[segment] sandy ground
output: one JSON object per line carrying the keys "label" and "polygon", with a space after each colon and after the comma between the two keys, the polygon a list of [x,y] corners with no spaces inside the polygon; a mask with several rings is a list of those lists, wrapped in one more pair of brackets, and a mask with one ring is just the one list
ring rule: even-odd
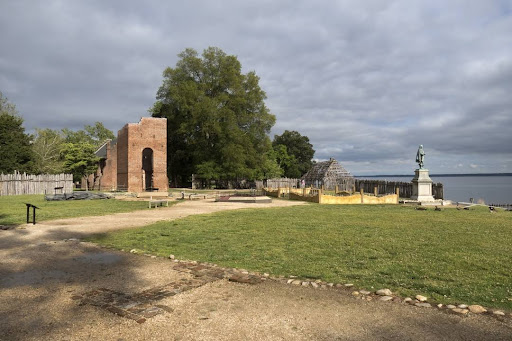
{"label": "sandy ground", "polygon": [[301,202],[275,201],[271,204],[216,203],[209,201],[188,201],[175,206],[108,216],[58,220],[0,232],[0,340],[437,340],[512,340],[512,324],[510,318],[499,319],[489,316],[460,317],[433,309],[416,307],[405,304],[392,302],[364,301],[351,296],[348,290],[325,290],[293,286],[272,280],[253,285],[230,282],[225,279],[219,279],[169,297],[160,298],[156,303],[165,308],[166,312],[147,319],[143,324],[115,314],[101,307],[82,303],[76,299],[101,288],[132,295],[154,288],[180,283],[195,278],[192,274],[178,271],[177,264],[170,260],[108,250],[89,243],[69,240],[91,234],[144,225],[157,221],[177,219],[188,215],[214,212],[229,209],[287,206]]}

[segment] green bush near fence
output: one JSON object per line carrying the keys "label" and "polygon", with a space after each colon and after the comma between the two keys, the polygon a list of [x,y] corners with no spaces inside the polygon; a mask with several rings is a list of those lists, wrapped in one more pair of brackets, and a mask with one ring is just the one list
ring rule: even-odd
{"label": "green bush near fence", "polygon": [[[148,207],[148,202],[132,201],[121,201],[113,199],[91,200],[50,201],[44,201],[44,195],[17,195],[13,196],[0,196],[0,225],[17,225],[26,223],[26,202],[36,206],[41,209],[36,210],[36,221],[85,216],[104,215],[122,212],[126,212],[143,209]],[[30,211],[30,219],[32,219],[32,208]]]}
{"label": "green bush near fence", "polygon": [[404,296],[422,294],[437,302],[479,304],[489,307],[512,309],[512,277],[510,273],[512,261],[512,213],[503,211],[492,213],[486,208],[477,208],[469,211],[453,209],[418,211],[411,207],[395,205],[381,206],[377,205],[329,206],[311,204],[297,207],[231,211],[190,217],[170,222],[161,222],[147,227],[122,231],[94,237],[92,241],[120,249],[135,249],[165,257],[174,254],[177,258],[211,262],[228,267],[237,267],[279,275],[295,275],[303,278],[320,279],[330,282],[354,283],[356,287],[369,289],[388,288]]}

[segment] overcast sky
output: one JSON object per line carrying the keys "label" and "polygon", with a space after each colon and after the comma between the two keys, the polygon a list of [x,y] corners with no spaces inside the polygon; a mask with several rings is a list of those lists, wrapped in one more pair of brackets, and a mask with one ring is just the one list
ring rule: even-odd
{"label": "overcast sky", "polygon": [[414,174],[417,146],[423,143],[426,154],[425,165],[431,173],[512,172],[512,0],[450,0],[280,1],[268,0],[182,1],[53,1],[0,0],[0,91],[15,104],[30,133],[34,128],[77,129],[99,120],[116,133],[127,122],[138,122],[155,100],[165,66],[174,67],[178,59],[177,54],[190,46],[200,52],[210,46],[218,47],[228,54],[237,56],[245,72],[254,70],[260,78],[260,85],[267,94],[266,104],[277,119],[270,138],[287,130],[295,130],[309,137],[316,151],[315,158],[321,161],[333,156],[354,174]]}

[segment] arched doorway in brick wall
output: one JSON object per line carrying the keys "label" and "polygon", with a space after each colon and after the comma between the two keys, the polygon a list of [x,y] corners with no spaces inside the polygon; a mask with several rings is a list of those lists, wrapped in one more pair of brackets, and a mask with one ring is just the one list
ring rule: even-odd
{"label": "arched doorway in brick wall", "polygon": [[145,148],[142,152],[142,160],[143,178],[144,190],[152,190],[154,186],[153,185],[153,150],[150,148]]}

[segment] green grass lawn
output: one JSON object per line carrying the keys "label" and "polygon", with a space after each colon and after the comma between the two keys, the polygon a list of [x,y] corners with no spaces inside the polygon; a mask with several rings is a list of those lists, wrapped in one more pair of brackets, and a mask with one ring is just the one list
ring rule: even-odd
{"label": "green grass lawn", "polygon": [[194,216],[171,222],[161,222],[147,227],[122,231],[94,237],[91,241],[121,249],[137,249],[161,256],[174,254],[177,258],[213,262],[223,266],[244,268],[276,275],[295,275],[306,278],[321,279],[330,282],[353,283],[360,288],[389,288],[402,295],[423,294],[441,303],[464,303],[512,309],[512,213],[503,211],[489,213],[487,208],[476,208],[469,211],[453,209],[418,211],[406,206],[349,205],[343,206],[312,204],[298,207],[231,211],[207,215]]}
{"label": "green grass lawn", "polygon": [[[30,203],[41,209],[36,210],[36,221],[73,217],[103,215],[121,212],[125,212],[147,208],[147,202],[133,201],[119,201],[114,199],[92,200],[49,201],[44,201],[44,195],[18,195],[14,196],[0,196],[0,225],[16,225],[26,223],[26,205],[23,203]],[[32,208],[29,215],[32,220]]]}

